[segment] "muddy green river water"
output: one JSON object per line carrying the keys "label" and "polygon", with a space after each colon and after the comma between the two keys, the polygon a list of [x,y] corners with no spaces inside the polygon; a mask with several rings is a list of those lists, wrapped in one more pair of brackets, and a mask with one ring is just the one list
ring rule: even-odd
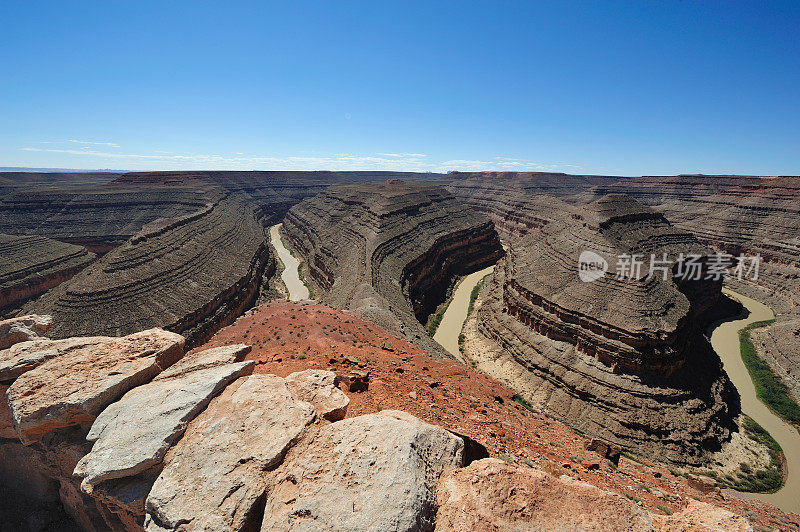
{"label": "muddy green river water", "polygon": [[299,262],[289,251],[284,245],[280,236],[280,232],[281,223],[270,227],[270,240],[284,266],[281,278],[288,291],[290,301],[297,301],[309,299],[309,290],[299,277]]}

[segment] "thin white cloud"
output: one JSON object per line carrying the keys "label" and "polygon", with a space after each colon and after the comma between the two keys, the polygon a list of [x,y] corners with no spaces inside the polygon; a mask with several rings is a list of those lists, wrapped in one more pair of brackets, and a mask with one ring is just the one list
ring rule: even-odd
{"label": "thin white cloud", "polygon": [[[154,169],[168,170],[195,169],[224,170],[367,170],[441,172],[456,170],[465,171],[557,171],[566,167],[581,168],[577,166],[561,163],[543,164],[507,157],[495,157],[491,160],[453,159],[441,162],[431,160],[427,155],[412,153],[391,153],[371,155],[339,154],[328,156],[245,156],[238,151],[235,155],[205,154],[178,154],[161,150],[150,153],[124,153],[117,151],[105,151],[84,146],[79,149],[69,149],[24,147],[19,149],[31,152],[43,152],[104,159],[118,167],[147,170]],[[89,166],[98,166],[97,161]]]}
{"label": "thin white cloud", "polygon": [[73,139],[69,139],[69,142],[76,143],[84,145],[103,146],[107,146],[117,148],[121,146],[117,144],[112,142],[106,142],[86,141]]}
{"label": "thin white cloud", "polygon": [[428,156],[426,154],[414,153],[382,153],[378,154],[386,157],[393,157],[400,158],[404,157],[409,158],[423,158]]}

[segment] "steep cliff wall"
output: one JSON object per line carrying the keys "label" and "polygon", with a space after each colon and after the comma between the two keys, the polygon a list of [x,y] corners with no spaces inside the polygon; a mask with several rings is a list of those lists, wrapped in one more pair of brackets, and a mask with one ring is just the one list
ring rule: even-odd
{"label": "steep cliff wall", "polygon": [[[564,204],[541,193],[552,194],[574,205],[582,205],[611,193],[625,193],[661,213],[678,228],[691,232],[704,244],[719,251],[733,254],[760,255],[762,260],[758,278],[743,282],[731,281],[736,290],[768,303],[776,312],[776,324],[755,333],[761,338],[760,353],[800,398],[800,255],[800,176],[775,177],[712,175],[649,176],[615,180],[606,176],[578,176],[547,174],[531,175],[512,173],[449,174],[443,181],[455,195],[492,219],[505,237],[518,236],[540,228],[564,210]],[[690,292],[703,288],[695,286]]]}
{"label": "steep cliff wall", "polygon": [[331,186],[326,192],[300,203],[288,212],[283,227],[287,238],[306,261],[311,278],[323,292],[322,300],[336,307],[349,309],[397,334],[402,334],[432,353],[442,355],[443,351],[427,334],[421,324],[444,298],[449,285],[456,276],[476,271],[496,261],[502,254],[500,242],[490,221],[457,201],[443,189],[433,186],[391,181],[381,184]]}

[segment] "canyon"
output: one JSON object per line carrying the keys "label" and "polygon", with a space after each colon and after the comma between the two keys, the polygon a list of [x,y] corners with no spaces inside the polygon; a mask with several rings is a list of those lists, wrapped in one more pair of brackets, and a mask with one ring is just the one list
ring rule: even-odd
{"label": "canyon", "polygon": [[81,246],[61,242],[37,235],[17,236],[0,234],[0,312],[6,312],[21,305],[69,279],[94,261],[97,256]]}
{"label": "canyon", "polygon": [[[341,528],[438,529],[512,529],[534,522],[546,526],[601,526],[624,518],[633,529],[658,530],[688,526],[731,529],[800,525],[796,518],[697,475],[710,473],[745,439],[739,396],[705,334],[708,325],[740,314],[742,306],[722,293],[723,279],[681,280],[645,266],[631,279],[616,279],[613,269],[619,255],[699,255],[707,265],[716,252],[762,256],[758,278],[725,279],[725,285],[775,309],[776,322],[751,333],[760,357],[798,394],[800,287],[797,177],[720,176],[624,177],[512,172],[418,174],[407,172],[186,172],[0,175],[0,278],[3,345],[0,354],[0,482],[17,529],[152,530],[312,528],[332,523]],[[580,281],[577,262],[585,249],[604,259],[612,270],[592,282]],[[545,504],[562,497],[573,510],[592,499],[589,522]],[[500,500],[497,481],[526,493],[521,499]],[[439,341],[426,330],[426,321],[443,310]],[[390,502],[394,488],[412,494],[407,506]],[[754,465],[768,451],[748,442]],[[476,298],[468,292],[489,271]],[[408,452],[426,444],[421,461]],[[214,438],[206,438],[211,426],[222,428]]]}

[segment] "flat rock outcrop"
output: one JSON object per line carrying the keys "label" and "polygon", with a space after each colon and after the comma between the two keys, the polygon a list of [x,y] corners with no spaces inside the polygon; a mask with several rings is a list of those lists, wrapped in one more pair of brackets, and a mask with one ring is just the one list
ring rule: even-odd
{"label": "flat rock outcrop", "polygon": [[0,321],[0,350],[4,350],[18,343],[32,340],[42,338],[52,323],[52,316],[27,315]]}
{"label": "flat rock outcrop", "polygon": [[[718,314],[722,279],[681,280],[673,277],[672,262],[665,278],[662,271],[649,275],[649,262],[636,274],[618,277],[613,271],[619,255],[666,255],[674,261],[681,253],[705,256],[711,253],[687,232],[675,229],[660,215],[624,196],[611,194],[561,220],[550,222],[541,231],[521,238],[495,270],[494,279],[481,294],[484,300],[477,313],[480,332],[499,348],[493,355],[484,355],[482,368],[506,381],[531,402],[586,433],[644,454],[680,463],[698,463],[729,437],[738,408],[733,388],[703,333],[702,325]],[[592,282],[581,281],[578,270],[579,256],[588,250],[605,259],[613,270]]]}
{"label": "flat rock outcrop", "polygon": [[254,507],[262,497],[267,486],[265,471],[278,465],[289,447],[296,443],[308,425],[314,421],[316,414],[312,405],[294,398],[285,380],[275,376],[253,375],[236,382],[218,397],[188,428],[183,438],[166,455],[163,469],[146,500],[147,517],[144,527],[149,530],[242,530],[259,512]]}
{"label": "flat rock outcrop", "polygon": [[54,315],[54,325],[47,334],[55,338],[90,335],[123,335],[153,327],[161,327],[183,334],[190,346],[200,343],[251,305],[258,295],[263,276],[274,270],[275,260],[270,254],[263,227],[256,219],[254,211],[243,202],[229,198],[213,202],[190,214],[179,218],[160,219],[150,223],[126,243],[107,254],[91,266],[25,308]]}
{"label": "flat rock outcrop", "polygon": [[307,446],[298,447],[279,470],[274,484],[268,494],[261,531],[310,530],[329,530],[352,531],[377,530],[420,531],[433,530],[436,511],[436,485],[441,474],[462,466],[464,443],[462,439],[438,427],[425,423],[406,413],[397,411],[383,411],[377,414],[360,416],[324,426]]}
{"label": "flat rock outcrop", "polygon": [[488,219],[465,206],[440,187],[396,181],[359,185],[338,185],[293,207],[287,214],[282,228],[292,246],[304,259],[311,279],[318,288],[323,302],[348,310],[380,325],[395,334],[403,335],[435,355],[446,356],[442,348],[431,339],[421,324],[445,298],[450,284],[457,276],[479,270],[495,262],[503,253],[497,234]]}
{"label": "flat rock outcrop", "polygon": [[706,532],[722,531],[739,532],[751,532],[754,528],[746,518],[710,504],[690,499],[686,508],[669,516],[653,514],[652,518],[655,530],[659,532],[683,532],[687,531]]}
{"label": "flat rock outcrop", "polygon": [[92,421],[107,405],[116,400],[127,391],[150,380],[162,369],[175,362],[183,353],[184,339],[180,335],[162,330],[148,330],[120,338],[96,338],[76,348],[74,339],[41,342],[39,348],[48,353],[47,357],[40,357],[41,364],[20,375],[8,389],[7,394],[10,411],[21,440],[25,443],[34,442],[53,430]]}
{"label": "flat rock outcrop", "polygon": [[50,359],[82,349],[102,346],[112,339],[108,337],[75,337],[61,340],[52,340],[48,338],[40,338],[29,341],[19,342],[4,350],[0,351],[0,382],[10,382],[26,372],[39,366]]}
{"label": "flat rock outcrop", "polygon": [[[75,470],[83,479],[82,488],[91,491],[93,485],[112,479],[136,475],[160,463],[170,446],[180,438],[189,422],[206,407],[209,402],[232,381],[252,370],[253,362],[238,362],[188,372],[184,374],[156,380],[133,389],[103,411],[94,421],[86,439],[94,443],[91,452],[83,458]],[[141,423],[142,410],[148,411],[148,422]]]}
{"label": "flat rock outcrop", "polygon": [[[312,368],[288,374],[291,379],[265,374],[248,375],[253,362],[242,362],[250,346],[231,343],[193,352],[168,366],[157,363],[158,375],[115,398],[108,396],[95,417],[66,426],[60,424],[28,445],[0,436],[0,486],[12,489],[0,504],[0,522],[21,530],[76,529],[93,531],[192,530],[414,530],[453,529],[449,520],[478,519],[475,529],[494,522],[520,529],[544,523],[545,530],[574,522],[601,526],[615,514],[616,522],[638,523],[644,512],[628,500],[575,479],[557,478],[562,472],[581,475],[571,467],[563,469],[542,456],[542,464],[556,470],[555,478],[523,465],[510,465],[517,459],[482,460],[461,471],[466,462],[476,459],[479,443],[399,411],[381,411],[328,423],[314,405],[298,397],[311,397],[323,410],[337,392],[331,372]],[[678,522],[651,514],[654,523],[734,529],[744,521],[716,507],[692,505],[677,511]],[[75,389],[72,397],[91,395],[102,372],[97,364],[74,365],[70,374],[54,371],[51,387],[67,390],[82,378],[88,390]],[[510,390],[479,392],[480,386],[470,392],[491,397],[478,411],[513,414],[524,424],[532,421],[531,413],[509,399],[505,407],[499,393],[508,397]],[[432,391],[450,382],[448,396],[458,392],[465,379],[439,372],[449,365],[461,368],[455,361],[418,356],[418,362],[436,369],[442,380]],[[136,359],[137,355],[108,342],[102,350],[93,338],[95,359]],[[619,466],[619,481],[627,485],[644,474],[623,458]],[[586,474],[595,479],[618,475],[596,460],[584,462]],[[76,348],[25,372],[11,384],[12,389],[25,376],[52,365],[59,358],[77,358]],[[584,449],[583,440],[563,426],[563,443]],[[540,437],[559,430],[557,422],[535,415],[548,428],[534,431]],[[147,331],[154,341],[172,333]],[[790,524],[791,518],[775,512],[772,516]],[[103,379],[112,383],[117,376],[111,371]],[[488,387],[490,378],[474,376]],[[45,339],[25,343],[53,343]],[[490,390],[503,388],[495,382]]]}
{"label": "flat rock outcrop", "polygon": [[57,241],[41,236],[15,236],[0,234],[0,313],[16,307],[65,281],[90,264],[95,258],[95,254],[87,251],[84,247]]}

